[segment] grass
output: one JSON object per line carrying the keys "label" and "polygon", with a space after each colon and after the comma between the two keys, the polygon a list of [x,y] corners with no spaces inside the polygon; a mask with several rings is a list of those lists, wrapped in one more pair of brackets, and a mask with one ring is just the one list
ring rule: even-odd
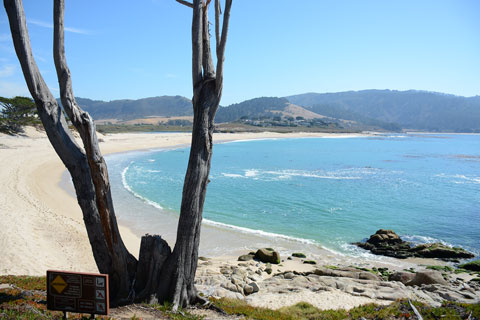
{"label": "grass", "polygon": [[[400,300],[386,306],[381,306],[374,304],[369,304],[361,306],[348,310],[341,309],[337,310],[321,310],[305,302],[301,302],[289,307],[281,308],[277,310],[249,306],[244,301],[228,299],[213,300],[215,304],[225,310],[228,314],[243,315],[248,319],[271,320],[294,320],[292,319],[305,320],[321,319],[330,320],[353,319],[367,318],[365,319],[411,319],[415,317],[413,311],[409,305],[407,300]],[[427,306],[418,302],[413,303],[425,320],[442,319],[442,320],[465,319],[471,314],[474,319],[480,319],[480,305],[463,304],[448,302],[437,308]]]}
{"label": "grass", "polygon": [[426,269],[437,270],[435,271],[446,272],[453,272],[456,270],[452,267],[448,266],[438,266],[430,265],[426,267]]}
{"label": "grass", "polygon": [[[406,300],[397,301],[387,306],[382,306],[371,304],[357,307],[350,310],[321,310],[304,301],[289,307],[281,308],[277,310],[249,306],[245,301],[223,298],[218,300],[212,299],[213,304],[222,309],[229,315],[243,315],[248,319],[271,320],[304,320],[323,319],[327,320],[356,319],[364,318],[369,319],[414,319],[414,313]],[[11,276],[0,276],[0,283],[9,283],[16,287],[0,290],[0,319],[24,320],[45,319],[62,319],[63,313],[59,312],[46,310],[45,283],[45,277]],[[480,304],[465,304],[446,302],[440,307],[434,308],[415,301],[415,306],[426,320],[440,319],[444,320],[465,319],[471,314],[472,319],[480,319]],[[144,307],[159,311],[164,319],[185,320],[196,320],[203,319],[203,317],[189,313],[188,309],[175,313],[171,311],[171,304],[142,305]],[[89,315],[69,314],[69,319],[88,319]],[[104,317],[97,317],[97,319],[112,319]],[[133,316],[131,319],[140,319]]]}

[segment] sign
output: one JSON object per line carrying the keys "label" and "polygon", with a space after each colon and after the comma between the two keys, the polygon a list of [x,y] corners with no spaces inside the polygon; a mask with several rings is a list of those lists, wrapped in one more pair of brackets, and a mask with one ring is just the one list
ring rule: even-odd
{"label": "sign", "polygon": [[104,274],[97,274],[68,272],[49,270],[47,272],[47,309],[61,311],[104,315],[108,315],[109,309],[108,275]]}

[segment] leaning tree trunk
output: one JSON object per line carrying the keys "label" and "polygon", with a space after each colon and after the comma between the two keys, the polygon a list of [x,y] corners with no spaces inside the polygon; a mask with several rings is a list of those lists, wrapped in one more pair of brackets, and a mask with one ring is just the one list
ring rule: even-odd
{"label": "leaning tree trunk", "polygon": [[51,144],[71,175],[96,263],[100,272],[109,274],[110,296],[110,304],[115,305],[127,303],[139,297],[146,297],[156,292],[145,279],[158,277],[159,270],[164,260],[170,253],[170,249],[164,240],[157,236],[146,236],[142,239],[139,262],[128,252],[121,238],[117,224],[111,194],[107,168],[100,151],[93,121],[90,116],[77,105],[73,93],[70,73],[66,61],[64,49],[64,0],[54,0],[54,56],[60,88],[62,103],[66,112],[82,138],[84,150],[77,144],[68,127],[61,109],[43,80],[33,57],[23,7],[21,0],[4,0],[4,5],[8,15],[14,45],[29,90],[36,104],[39,115]]}
{"label": "leaning tree trunk", "polygon": [[[203,209],[211,163],[213,142],[214,118],[220,102],[223,84],[223,66],[225,47],[232,0],[227,0],[225,10],[221,38],[219,25],[220,7],[219,0],[215,0],[215,28],[217,51],[217,74],[213,65],[210,47],[210,38],[208,26],[208,4],[201,0],[195,0],[193,5],[186,5],[193,8],[192,37],[192,75],[194,96],[193,101],[194,116],[190,154],[183,190],[180,217],[177,232],[176,244],[172,253],[165,263],[161,279],[166,285],[159,288],[158,295],[160,299],[166,299],[173,302],[174,309],[193,303],[199,298],[194,285],[195,274],[197,267],[199,243]],[[183,0],[178,2],[185,4]]]}

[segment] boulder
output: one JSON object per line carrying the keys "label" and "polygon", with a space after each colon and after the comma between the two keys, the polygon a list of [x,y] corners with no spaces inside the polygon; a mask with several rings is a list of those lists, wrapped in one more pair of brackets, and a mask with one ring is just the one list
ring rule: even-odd
{"label": "boulder", "polygon": [[248,254],[246,255],[242,255],[238,257],[238,261],[248,261],[253,260],[254,256],[255,255]]}
{"label": "boulder", "polygon": [[461,268],[472,271],[480,271],[480,260],[475,260],[477,261],[472,261],[458,266]]}
{"label": "boulder", "polygon": [[447,246],[440,243],[423,244],[413,247],[411,243],[403,241],[394,231],[390,230],[380,229],[365,242],[358,242],[354,244],[377,255],[380,255],[403,259],[411,257],[428,258],[436,258],[449,261],[460,259],[474,258],[473,254],[461,248]]}
{"label": "boulder", "polygon": [[424,270],[426,271],[421,271],[417,272],[412,280],[406,283],[407,286],[412,286],[416,285],[417,286],[426,285],[437,284],[444,285],[448,285],[448,282],[445,280],[440,272],[432,270]]}
{"label": "boulder", "polygon": [[456,247],[452,247],[445,245],[441,243],[431,243],[419,245],[409,250],[415,254],[415,256],[425,258],[437,258],[446,260],[457,259],[467,259],[472,258],[475,256],[469,252],[462,248]]}
{"label": "boulder", "polygon": [[411,281],[412,281],[415,276],[415,274],[410,272],[395,272],[394,274],[390,275],[389,280],[390,281],[397,281],[402,283],[405,284]]}
{"label": "boulder", "polygon": [[306,255],[302,253],[292,253],[292,257],[302,258],[306,258]]}
{"label": "boulder", "polygon": [[262,262],[267,263],[279,264],[280,262],[280,254],[276,251],[270,248],[261,248],[263,249],[258,249],[256,253],[255,254],[255,259],[256,259]]}
{"label": "boulder", "polygon": [[313,273],[319,276],[342,277],[357,279],[368,280],[381,281],[382,279],[378,276],[372,273],[365,271],[352,268],[331,269],[323,267],[318,267],[320,268],[315,269]]}

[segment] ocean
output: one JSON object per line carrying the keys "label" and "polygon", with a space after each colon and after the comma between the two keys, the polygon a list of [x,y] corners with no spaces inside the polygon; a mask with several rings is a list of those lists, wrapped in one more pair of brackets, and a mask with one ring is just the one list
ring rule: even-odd
{"label": "ocean", "polygon": [[[480,255],[480,135],[420,134],[387,134],[373,136],[349,138],[307,138],[240,141],[215,145],[211,171],[204,211],[204,223],[226,234],[236,234],[240,242],[261,238],[265,245],[280,239],[300,248],[322,247],[349,256],[362,255],[362,251],[349,243],[363,240],[380,228],[393,229],[405,240],[420,243],[437,241],[456,246],[460,246]],[[119,220],[139,233],[159,233],[168,239],[174,239],[189,148],[172,149],[118,154],[107,156],[113,194]],[[217,240],[215,248],[210,254],[227,254],[233,246]],[[235,243],[237,249],[252,247],[253,243]]]}

